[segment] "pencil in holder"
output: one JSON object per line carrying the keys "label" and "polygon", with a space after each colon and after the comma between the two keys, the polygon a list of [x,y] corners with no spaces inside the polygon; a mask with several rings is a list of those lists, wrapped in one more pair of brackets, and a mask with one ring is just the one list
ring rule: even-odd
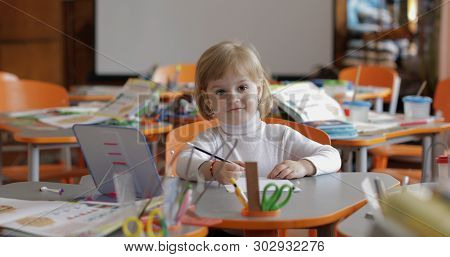
{"label": "pencil in holder", "polygon": [[241,211],[241,215],[249,217],[273,217],[278,216],[281,212],[281,210],[279,209],[271,211],[252,211],[247,208],[243,208]]}

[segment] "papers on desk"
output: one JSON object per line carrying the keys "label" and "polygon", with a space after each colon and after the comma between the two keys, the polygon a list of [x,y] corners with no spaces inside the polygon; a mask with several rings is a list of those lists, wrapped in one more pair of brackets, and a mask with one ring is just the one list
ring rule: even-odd
{"label": "papers on desk", "polygon": [[[294,191],[295,192],[301,191],[301,189],[296,186],[289,180],[277,180],[269,179],[264,177],[260,177],[259,180],[259,190],[262,191],[267,184],[272,183],[280,187],[285,184],[287,184],[291,185],[295,188]],[[235,182],[237,182],[237,186],[240,188],[243,193],[247,192],[246,178],[240,178]],[[225,185],[226,190],[231,193],[234,193],[234,189],[233,185]],[[287,189],[284,190],[287,191]]]}
{"label": "papers on desk", "polygon": [[105,117],[100,117],[95,115],[83,114],[75,114],[73,115],[57,116],[51,117],[47,117],[39,119],[39,121],[49,125],[61,128],[72,128],[73,125],[78,124],[95,124],[103,122],[110,119],[111,118]]}
{"label": "papers on desk", "polygon": [[122,87],[118,86],[110,85],[112,86],[104,85],[80,85],[72,88],[70,93],[74,95],[93,95],[91,96],[108,95],[115,96],[119,94],[122,90]]}
{"label": "papers on desk", "polygon": [[70,128],[76,124],[97,124],[112,119],[123,120],[132,119],[137,116],[140,110],[148,107],[150,101],[159,101],[159,94],[156,89],[156,84],[152,81],[136,79],[129,79],[120,92],[114,99],[93,112],[80,114],[78,113],[70,115],[58,116],[50,116],[40,117],[39,121],[52,126],[63,128]]}
{"label": "papers on desk", "polygon": [[297,122],[302,122],[326,120],[344,120],[345,118],[344,113],[339,103],[329,96],[322,90],[321,90],[311,82],[300,82],[287,85],[285,87],[274,90],[272,92],[273,97],[278,106]]}
{"label": "papers on desk", "polygon": [[0,198],[0,227],[8,229],[8,231],[16,231],[29,234],[43,236],[101,236],[106,235],[114,231],[121,226],[124,215],[129,215],[130,209],[126,209],[103,205],[98,205],[82,203],[73,203],[57,201],[28,201],[12,199]]}
{"label": "papers on desk", "polygon": [[121,120],[129,118],[136,116],[141,109],[145,109],[148,105],[149,101],[159,101],[159,93],[157,89],[157,84],[152,81],[137,79],[129,79],[126,84],[125,84],[121,93],[116,96],[115,99],[109,102],[97,112],[95,114],[99,116],[108,117],[117,119]]}
{"label": "papers on desk", "polygon": [[384,123],[377,123],[353,122],[354,125],[359,135],[363,136],[364,135],[371,135],[380,134],[398,129],[400,126],[398,122]]}
{"label": "papers on desk", "polygon": [[415,126],[422,125],[435,122],[437,118],[433,117],[420,119],[408,120],[403,117],[405,116],[401,114],[393,115],[385,113],[381,113],[369,112],[369,122],[352,122],[356,128],[359,135],[371,135],[380,134],[388,132],[397,130],[402,128]]}
{"label": "papers on desk", "polygon": [[75,114],[83,114],[92,113],[98,111],[99,108],[92,107],[72,106],[71,107],[67,107],[49,108],[26,111],[12,112],[7,113],[7,116],[14,118],[32,118],[39,119],[44,117],[55,116],[53,115]]}

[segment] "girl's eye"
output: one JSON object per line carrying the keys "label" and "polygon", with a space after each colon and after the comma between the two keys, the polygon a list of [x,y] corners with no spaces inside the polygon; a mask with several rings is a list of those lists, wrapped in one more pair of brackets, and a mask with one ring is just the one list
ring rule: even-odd
{"label": "girl's eye", "polygon": [[245,84],[243,84],[239,86],[238,89],[241,93],[242,92],[246,90],[247,88],[248,90],[248,86]]}
{"label": "girl's eye", "polygon": [[225,94],[225,90],[221,89],[219,89],[215,91],[215,94],[219,96],[221,96]]}

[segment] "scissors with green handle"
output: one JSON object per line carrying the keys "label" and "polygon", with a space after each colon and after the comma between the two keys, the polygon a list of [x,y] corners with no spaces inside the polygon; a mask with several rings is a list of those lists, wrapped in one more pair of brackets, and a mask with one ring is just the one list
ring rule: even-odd
{"label": "scissors with green handle", "polygon": [[[293,186],[291,185],[285,184],[280,187],[273,183],[269,183],[264,187],[261,204],[262,211],[272,211],[280,209],[286,205],[290,199],[292,195],[293,190]],[[287,195],[284,199],[279,202],[282,195],[282,193],[285,188],[287,188]],[[268,191],[275,191],[271,194],[269,194]],[[273,188],[275,190],[270,190]]]}
{"label": "scissors with green handle", "polygon": [[[155,209],[150,212],[147,218],[146,226],[145,230],[146,232],[146,236],[151,237],[160,237],[167,236],[167,231],[166,224],[161,213],[160,209]],[[137,237],[142,236],[144,231],[144,227],[143,223],[139,218],[135,216],[131,216],[126,219],[125,220],[122,225],[122,230],[125,236],[130,237]],[[155,217],[159,217],[161,228],[158,233],[155,234],[153,227],[153,222],[155,219]]]}

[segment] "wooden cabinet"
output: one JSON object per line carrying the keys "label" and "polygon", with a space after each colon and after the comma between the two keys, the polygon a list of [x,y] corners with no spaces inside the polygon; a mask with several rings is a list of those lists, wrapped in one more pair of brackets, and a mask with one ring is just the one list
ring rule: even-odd
{"label": "wooden cabinet", "polygon": [[21,78],[47,81],[67,86],[87,83],[94,70],[94,0],[1,0],[0,5],[0,70],[8,71],[17,75]]}
{"label": "wooden cabinet", "polygon": [[64,42],[62,32],[63,28],[62,3],[60,0],[5,0],[0,3],[0,70],[8,71],[17,75],[21,78],[41,80],[60,84],[64,83],[63,62],[64,58],[63,47]]}

